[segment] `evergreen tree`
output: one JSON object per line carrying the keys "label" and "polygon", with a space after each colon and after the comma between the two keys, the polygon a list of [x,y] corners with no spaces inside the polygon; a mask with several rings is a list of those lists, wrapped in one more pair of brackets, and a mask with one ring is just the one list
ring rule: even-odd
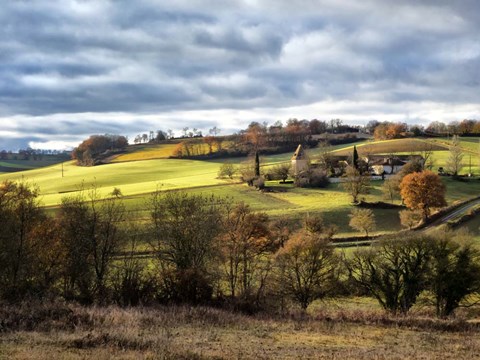
{"label": "evergreen tree", "polygon": [[259,155],[258,151],[256,151],[255,156],[255,176],[256,178],[260,177],[260,166]]}
{"label": "evergreen tree", "polygon": [[358,164],[359,156],[357,151],[356,146],[354,146],[353,153],[352,166],[356,169],[358,169]]}

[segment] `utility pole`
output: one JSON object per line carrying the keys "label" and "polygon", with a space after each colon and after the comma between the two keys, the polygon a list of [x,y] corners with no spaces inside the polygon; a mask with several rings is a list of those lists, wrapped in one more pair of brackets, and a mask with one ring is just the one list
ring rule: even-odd
{"label": "utility pole", "polygon": [[471,163],[471,154],[469,157],[469,176],[472,176]]}

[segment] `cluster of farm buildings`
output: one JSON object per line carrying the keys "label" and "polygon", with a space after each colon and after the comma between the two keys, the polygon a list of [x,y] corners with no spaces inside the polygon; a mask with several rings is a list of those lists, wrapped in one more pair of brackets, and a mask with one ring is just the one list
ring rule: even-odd
{"label": "cluster of farm buildings", "polygon": [[[424,160],[423,156],[418,155],[369,155],[358,158],[368,165],[368,170],[372,176],[378,176],[393,175],[399,172],[405,164],[412,160],[420,162],[423,166]],[[292,167],[294,174],[298,174],[307,169],[309,165],[309,159],[302,145],[298,145],[296,150],[291,159]],[[351,163],[351,157],[346,155],[342,156],[332,156],[333,169],[335,174],[341,174],[343,169]]]}

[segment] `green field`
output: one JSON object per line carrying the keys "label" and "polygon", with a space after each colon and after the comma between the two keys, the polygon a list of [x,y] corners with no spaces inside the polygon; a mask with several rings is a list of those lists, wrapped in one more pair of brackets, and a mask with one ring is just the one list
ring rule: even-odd
{"label": "green field", "polygon": [[226,183],[216,178],[220,163],[190,160],[166,159],[109,164],[93,167],[80,167],[71,162],[64,163],[64,176],[63,178],[60,165],[6,175],[0,175],[0,180],[10,179],[15,180],[23,179],[36,185],[40,188],[43,202],[46,206],[58,205],[64,195],[81,191],[82,184],[86,187],[96,184],[100,194],[106,196],[116,187],[120,188],[123,194],[127,196],[153,192],[158,188],[163,190],[184,189]]}
{"label": "green field", "polygon": [[[427,150],[437,151],[448,150],[448,147],[442,144],[424,140],[407,138],[407,139],[384,140],[380,141],[368,141],[357,144],[355,144],[360,155],[374,154],[409,153],[416,153]],[[350,155],[354,145],[345,148],[341,148],[332,152],[336,155]]]}
{"label": "green field", "polygon": [[119,162],[136,161],[143,160],[160,159],[164,159],[168,158],[172,156],[177,145],[177,143],[167,143],[163,144],[158,144],[152,145],[148,144],[142,145],[136,145],[128,147],[126,154],[115,155],[110,161],[114,163]]}
{"label": "green field", "polygon": [[[480,137],[461,137],[459,138],[460,142],[460,146],[467,152],[472,153],[478,155],[480,152]],[[429,140],[439,145],[448,147],[451,144],[452,138],[436,138],[431,140]]]}
{"label": "green field", "polygon": [[[108,161],[113,163],[133,161],[160,159],[166,159],[175,156],[175,151],[178,145],[183,140],[168,140],[168,142],[157,144],[142,144],[129,146],[125,153],[111,157]],[[208,154],[209,148],[207,144],[203,142],[200,137],[195,143],[196,151],[203,154]],[[231,141],[221,141],[221,145],[224,150],[231,146]],[[219,149],[213,144],[212,151],[214,152]]]}
{"label": "green field", "polygon": [[[13,158],[4,160],[0,160],[0,174],[5,173],[10,173],[19,171],[23,171],[45,167],[54,165],[65,161],[65,156],[48,155],[44,155],[41,160],[18,160]],[[10,157],[14,157],[11,154]]]}
{"label": "green field", "polygon": [[[63,197],[75,195],[83,188],[88,188],[95,184],[101,196],[109,196],[115,187],[121,189],[127,208],[134,217],[143,218],[148,215],[150,193],[156,190],[185,190],[191,193],[224,197],[236,202],[243,201],[251,206],[254,210],[263,211],[274,218],[282,216],[299,220],[307,214],[321,213],[327,222],[337,224],[340,235],[358,234],[348,227],[348,215],[352,208],[349,196],[344,192],[339,184],[331,184],[327,189],[306,189],[296,188],[291,184],[280,184],[274,181],[266,183],[272,192],[260,192],[251,187],[239,183],[239,179],[229,180],[216,178],[221,163],[228,162],[239,164],[248,158],[217,159],[212,161],[196,160],[170,159],[140,160],[146,154],[163,146],[139,146],[129,154],[138,156],[138,161],[119,162],[93,167],[78,167],[71,161],[64,163],[62,176],[62,168],[61,164],[20,172],[0,175],[0,182],[7,179],[16,180],[23,180],[39,186],[42,203],[46,206],[55,208],[60,204]],[[443,178],[447,188],[447,201],[450,203],[476,196],[480,191],[480,181],[459,182],[448,178]],[[376,209],[377,233],[383,233],[400,230],[398,210],[390,210]],[[382,142],[366,142],[358,143],[358,148],[375,145],[382,149],[388,144],[394,144],[393,149],[405,152],[405,149],[413,144],[412,139]],[[273,164],[289,161],[292,154],[287,153],[261,157],[262,168],[266,169]],[[366,201],[379,201],[384,200],[380,189],[383,181],[373,181],[370,194],[363,196]],[[435,169],[444,165],[448,156],[448,150],[434,151]],[[335,150],[349,153],[354,145],[337,146]],[[310,149],[309,156],[314,160],[319,149]],[[473,172],[480,173],[476,157]]]}

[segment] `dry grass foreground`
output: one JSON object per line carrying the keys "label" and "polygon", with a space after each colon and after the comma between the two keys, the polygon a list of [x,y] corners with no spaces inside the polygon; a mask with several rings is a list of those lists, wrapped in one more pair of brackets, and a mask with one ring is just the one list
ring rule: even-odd
{"label": "dry grass foreground", "polygon": [[84,307],[73,305],[44,305],[32,306],[27,304],[19,306],[2,306],[0,310],[0,358],[5,359],[218,359],[469,359],[479,358],[480,350],[479,326],[458,320],[445,321],[414,317],[401,318],[389,317],[380,312],[340,311],[319,313],[314,316],[291,315],[285,318],[251,317],[205,307],[165,307],[124,309],[116,307]]}

